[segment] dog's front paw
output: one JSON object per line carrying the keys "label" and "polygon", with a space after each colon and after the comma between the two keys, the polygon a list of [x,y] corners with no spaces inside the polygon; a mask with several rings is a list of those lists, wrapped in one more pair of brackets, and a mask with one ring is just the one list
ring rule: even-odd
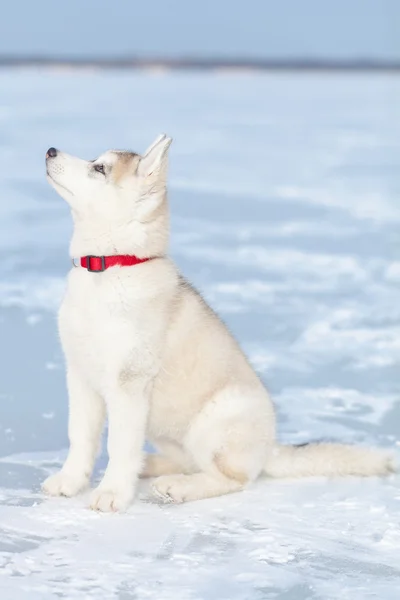
{"label": "dog's front paw", "polygon": [[42,485],[42,490],[49,495],[54,496],[62,496],[71,497],[77,494],[88,486],[88,479],[85,475],[73,474],[60,470],[59,472],[47,478]]}
{"label": "dog's front paw", "polygon": [[90,506],[91,509],[103,512],[122,512],[126,510],[132,502],[133,496],[133,492],[130,488],[126,489],[112,489],[111,487],[100,485],[92,492]]}

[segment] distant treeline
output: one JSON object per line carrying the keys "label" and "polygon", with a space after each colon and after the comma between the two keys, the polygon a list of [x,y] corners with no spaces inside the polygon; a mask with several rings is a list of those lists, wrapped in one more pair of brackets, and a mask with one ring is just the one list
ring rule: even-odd
{"label": "distant treeline", "polygon": [[205,71],[220,70],[281,71],[373,71],[400,72],[400,61],[362,60],[349,60],[285,59],[280,60],[231,58],[227,59],[213,58],[208,59],[192,57],[170,58],[156,58],[126,57],[113,58],[67,57],[21,56],[14,56],[0,55],[0,67],[40,67],[122,69],[196,70]]}

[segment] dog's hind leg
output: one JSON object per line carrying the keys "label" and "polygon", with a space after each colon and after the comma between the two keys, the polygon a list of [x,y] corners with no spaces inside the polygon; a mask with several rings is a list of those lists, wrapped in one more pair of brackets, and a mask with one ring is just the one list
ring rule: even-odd
{"label": "dog's hind leg", "polygon": [[237,480],[202,472],[189,475],[168,475],[162,476],[156,479],[152,486],[152,491],[155,496],[166,502],[180,503],[218,496],[239,491],[243,488],[244,484]]}
{"label": "dog's hind leg", "polygon": [[195,470],[191,460],[184,451],[183,448],[176,443],[168,440],[158,440],[154,443],[158,453],[150,453],[146,454],[145,462],[140,477],[145,478],[158,477],[163,475],[180,474],[189,474],[194,472]]}
{"label": "dog's hind leg", "polygon": [[158,477],[162,475],[175,474],[182,473],[183,469],[182,466],[167,457],[160,454],[147,454],[145,460],[144,466],[140,475],[141,478],[147,478]]}
{"label": "dog's hind leg", "polygon": [[154,495],[166,502],[180,503],[214,497],[240,491],[252,480],[252,473],[247,464],[247,458],[228,451],[214,452],[211,459],[202,472],[193,472],[189,474],[167,474],[156,479],[152,486],[152,490]]}
{"label": "dog's hind leg", "polygon": [[191,474],[167,475],[157,478],[153,484],[153,493],[166,501],[177,503],[218,496],[239,491],[255,480],[263,472],[268,448],[273,438],[274,423],[265,401],[264,391],[228,387],[214,395],[192,423],[183,441],[183,450],[192,461],[195,467]]}

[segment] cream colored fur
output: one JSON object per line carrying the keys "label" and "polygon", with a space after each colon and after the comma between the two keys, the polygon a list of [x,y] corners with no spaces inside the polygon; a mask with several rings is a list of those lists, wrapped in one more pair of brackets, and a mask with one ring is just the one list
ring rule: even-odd
{"label": "cream colored fur", "polygon": [[[81,268],[71,268],[66,294],[59,313],[59,330],[66,359],[69,400],[69,453],[63,468],[44,482],[44,490],[52,495],[72,496],[88,486],[97,454],[106,415],[108,419],[108,465],[102,481],[92,494],[91,507],[103,511],[127,509],[133,498],[138,477],[156,477],[152,487],[154,494],[165,501],[182,502],[238,491],[264,473],[272,477],[297,477],[319,475],[386,475],[394,469],[391,457],[379,451],[337,444],[310,445],[303,447],[279,446],[275,439],[275,418],[273,405],[265,388],[226,327],[195,290],[184,280],[167,254],[168,234],[168,210],[166,193],[167,155],[171,139],[161,135],[142,157],[134,154],[109,151],[92,163],[61,153],[47,159],[48,180],[71,207],[74,225],[70,256],[128,254],[154,259],[136,266],[111,268],[101,273],[91,273]],[[147,437],[159,453],[143,457],[143,446]]]}

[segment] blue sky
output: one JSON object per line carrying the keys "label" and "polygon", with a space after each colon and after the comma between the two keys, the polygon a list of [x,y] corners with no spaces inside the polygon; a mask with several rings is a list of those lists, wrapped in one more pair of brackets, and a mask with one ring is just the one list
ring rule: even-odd
{"label": "blue sky", "polygon": [[29,53],[64,56],[110,56],[129,54],[172,56],[180,55],[276,58],[295,57],[400,59],[400,0],[245,0],[155,0],[140,2],[133,0],[96,1],[92,0],[67,0],[63,3],[52,0],[16,0],[7,3],[3,0],[1,4],[0,37],[0,53],[21,54]]}

